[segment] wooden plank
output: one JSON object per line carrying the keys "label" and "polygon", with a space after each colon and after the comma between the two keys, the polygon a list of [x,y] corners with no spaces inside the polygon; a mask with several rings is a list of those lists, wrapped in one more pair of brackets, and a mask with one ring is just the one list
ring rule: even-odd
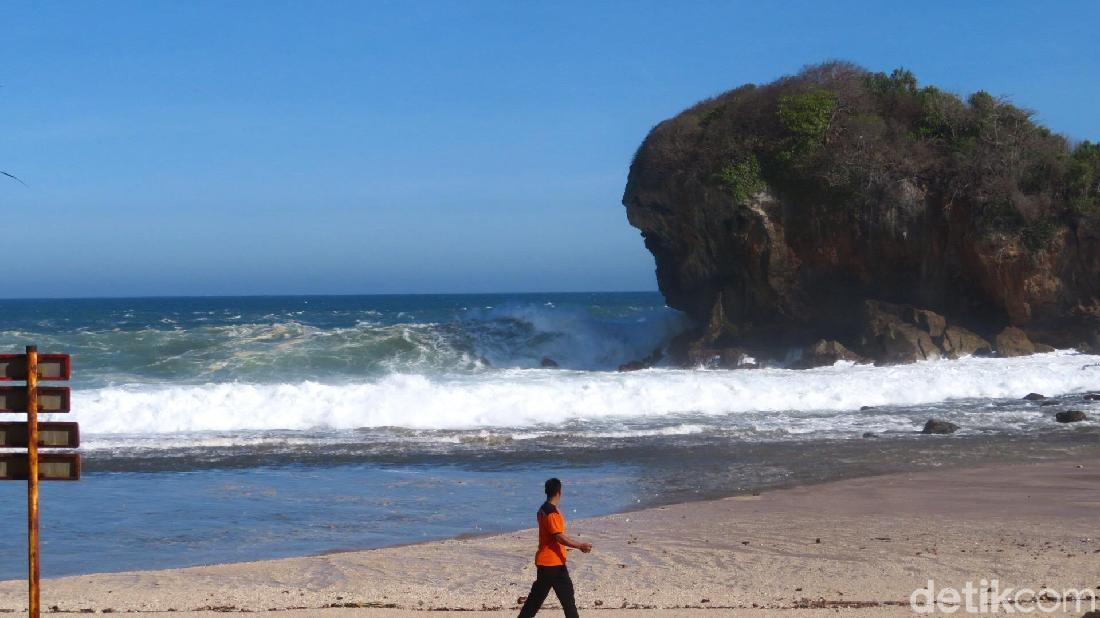
{"label": "wooden plank", "polygon": [[[38,422],[38,447],[43,448],[79,448],[79,428],[77,422]],[[26,448],[28,444],[28,430],[27,423],[21,422],[0,422],[0,448]]]}
{"label": "wooden plank", "polygon": [[[69,387],[39,387],[38,388],[38,413],[66,413],[70,411],[71,395]],[[27,391],[25,386],[5,386],[0,388],[0,413],[21,413],[27,411]]]}
{"label": "wooden plank", "polygon": [[[79,480],[80,474],[80,456],[76,453],[39,453],[39,473],[38,477],[40,481],[66,480]],[[0,455],[0,480],[28,480],[28,464],[27,455],[23,453]]]}
{"label": "wooden plank", "polygon": [[[71,375],[71,359],[69,354],[39,354],[37,377],[41,380],[60,381],[69,380]],[[25,354],[0,354],[0,381],[25,381],[27,377],[27,360]]]}

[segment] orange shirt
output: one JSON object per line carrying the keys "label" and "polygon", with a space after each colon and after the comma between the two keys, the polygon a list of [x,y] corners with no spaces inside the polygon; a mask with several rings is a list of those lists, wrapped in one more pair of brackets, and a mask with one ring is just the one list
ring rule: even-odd
{"label": "orange shirt", "polygon": [[553,504],[546,501],[539,510],[537,515],[539,534],[539,544],[534,563],[538,566],[565,566],[567,547],[555,540],[555,535],[565,532],[565,522],[563,516]]}

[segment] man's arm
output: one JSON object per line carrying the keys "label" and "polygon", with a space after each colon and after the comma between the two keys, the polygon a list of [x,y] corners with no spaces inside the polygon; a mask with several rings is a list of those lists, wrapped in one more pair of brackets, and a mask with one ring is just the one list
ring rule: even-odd
{"label": "man's arm", "polygon": [[559,543],[568,547],[577,549],[585,553],[589,553],[592,549],[592,544],[578,541],[571,538],[562,533],[558,533],[554,535],[554,539]]}

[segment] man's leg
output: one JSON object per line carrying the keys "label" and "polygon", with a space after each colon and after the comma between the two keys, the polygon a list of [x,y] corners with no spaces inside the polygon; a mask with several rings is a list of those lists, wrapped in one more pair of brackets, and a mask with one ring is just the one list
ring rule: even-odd
{"label": "man's leg", "polygon": [[562,566],[557,576],[553,581],[553,586],[555,593],[558,598],[564,612],[566,618],[578,618],[579,614],[575,604],[574,589],[569,573],[566,567]]}
{"label": "man's leg", "polygon": [[536,567],[537,573],[536,579],[533,583],[531,589],[519,614],[518,618],[530,618],[534,617],[541,607],[552,586],[551,581],[544,572],[544,568]]}

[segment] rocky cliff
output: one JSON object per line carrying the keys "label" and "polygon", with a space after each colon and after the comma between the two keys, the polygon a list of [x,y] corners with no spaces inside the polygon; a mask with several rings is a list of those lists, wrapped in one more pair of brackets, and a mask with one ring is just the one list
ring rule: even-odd
{"label": "rocky cliff", "polygon": [[634,156],[623,201],[630,223],[639,229],[655,259],[658,284],[669,304],[693,317],[699,328],[681,338],[671,351],[680,362],[738,365],[746,355],[775,357],[792,348],[806,346],[805,365],[847,356],[885,362],[986,353],[1016,354],[1056,347],[1096,348],[1100,308],[1100,145],[1083,142],[1071,148],[1066,139],[1033,122],[1029,113],[981,91],[965,100],[931,86],[921,87],[910,72],[872,73],[850,64],[831,62],[763,86],[747,85],[700,103],[653,128]]}

